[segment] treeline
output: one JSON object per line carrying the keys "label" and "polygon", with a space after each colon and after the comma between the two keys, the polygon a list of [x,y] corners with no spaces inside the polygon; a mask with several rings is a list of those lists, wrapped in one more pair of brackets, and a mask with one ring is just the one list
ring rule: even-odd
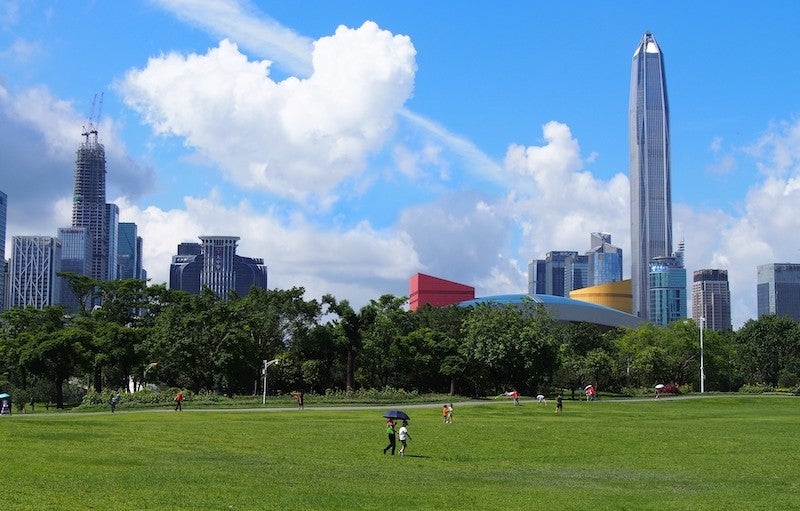
{"label": "treeline", "polygon": [[[0,391],[12,391],[18,399],[54,402],[59,407],[77,397],[63,394],[77,388],[120,389],[148,384],[235,395],[263,393],[262,360],[280,360],[268,368],[268,393],[299,391],[322,393],[331,390],[386,388],[480,396],[494,395],[514,387],[525,395],[556,389],[579,389],[588,382],[604,390],[635,392],[664,382],[699,389],[700,331],[692,320],[678,321],[665,328],[649,324],[636,329],[602,330],[591,324],[563,324],[537,304],[434,308],[425,306],[414,312],[405,311],[406,298],[387,294],[356,310],[346,301],[327,295],[320,300],[305,300],[303,289],[273,290],[252,289],[247,295],[220,299],[208,290],[196,296],[133,280],[102,282],[65,272],[63,277],[83,305],[99,298],[101,305],[70,316],[60,307],[13,309],[0,314]],[[800,324],[790,318],[766,316],[732,332],[704,331],[705,390],[735,391],[745,384],[796,388],[800,371]]]}

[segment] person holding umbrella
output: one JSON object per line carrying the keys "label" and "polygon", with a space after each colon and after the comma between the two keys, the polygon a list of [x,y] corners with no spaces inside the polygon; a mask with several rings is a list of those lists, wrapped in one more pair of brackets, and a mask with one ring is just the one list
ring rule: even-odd
{"label": "person holding umbrella", "polygon": [[388,438],[388,445],[383,449],[383,453],[386,454],[387,450],[391,449],[391,454],[394,455],[395,453],[396,442],[395,439],[396,438],[394,421],[390,417],[386,424],[386,431]]}
{"label": "person holding umbrella", "polygon": [[403,420],[402,427],[400,428],[398,436],[401,443],[401,447],[399,451],[399,456],[404,456],[404,452],[407,445],[407,440],[411,438],[408,432],[407,428],[408,422],[405,420]]}

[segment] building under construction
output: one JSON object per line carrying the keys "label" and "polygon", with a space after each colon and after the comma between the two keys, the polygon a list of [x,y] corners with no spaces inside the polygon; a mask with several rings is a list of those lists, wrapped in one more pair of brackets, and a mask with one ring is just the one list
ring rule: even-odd
{"label": "building under construction", "polygon": [[106,215],[106,163],[104,147],[98,140],[98,133],[90,121],[88,128],[82,134],[84,138],[77,151],[74,175],[74,188],[72,218],[72,226],[86,228],[89,234],[90,242],[88,267],[92,278],[100,280],[109,280],[109,242],[110,230]]}

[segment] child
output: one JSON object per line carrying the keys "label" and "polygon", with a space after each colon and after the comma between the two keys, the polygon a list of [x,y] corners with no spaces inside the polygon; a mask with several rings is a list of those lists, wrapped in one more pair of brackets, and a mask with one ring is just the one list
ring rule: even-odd
{"label": "child", "polygon": [[407,428],[408,422],[404,420],[398,434],[401,443],[401,447],[399,451],[399,456],[404,456],[404,451],[407,445],[407,439],[411,438],[408,432]]}

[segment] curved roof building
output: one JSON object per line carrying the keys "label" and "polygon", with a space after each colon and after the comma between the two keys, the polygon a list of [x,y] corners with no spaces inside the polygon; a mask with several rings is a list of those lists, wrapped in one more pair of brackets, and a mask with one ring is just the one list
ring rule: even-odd
{"label": "curved roof building", "polygon": [[595,324],[602,327],[611,328],[626,327],[635,328],[643,322],[640,318],[609,307],[563,297],[550,295],[508,294],[483,297],[461,302],[457,305],[466,307],[484,304],[491,304],[504,305],[508,304],[521,305],[527,301],[544,306],[556,320],[568,322],[586,322]]}

